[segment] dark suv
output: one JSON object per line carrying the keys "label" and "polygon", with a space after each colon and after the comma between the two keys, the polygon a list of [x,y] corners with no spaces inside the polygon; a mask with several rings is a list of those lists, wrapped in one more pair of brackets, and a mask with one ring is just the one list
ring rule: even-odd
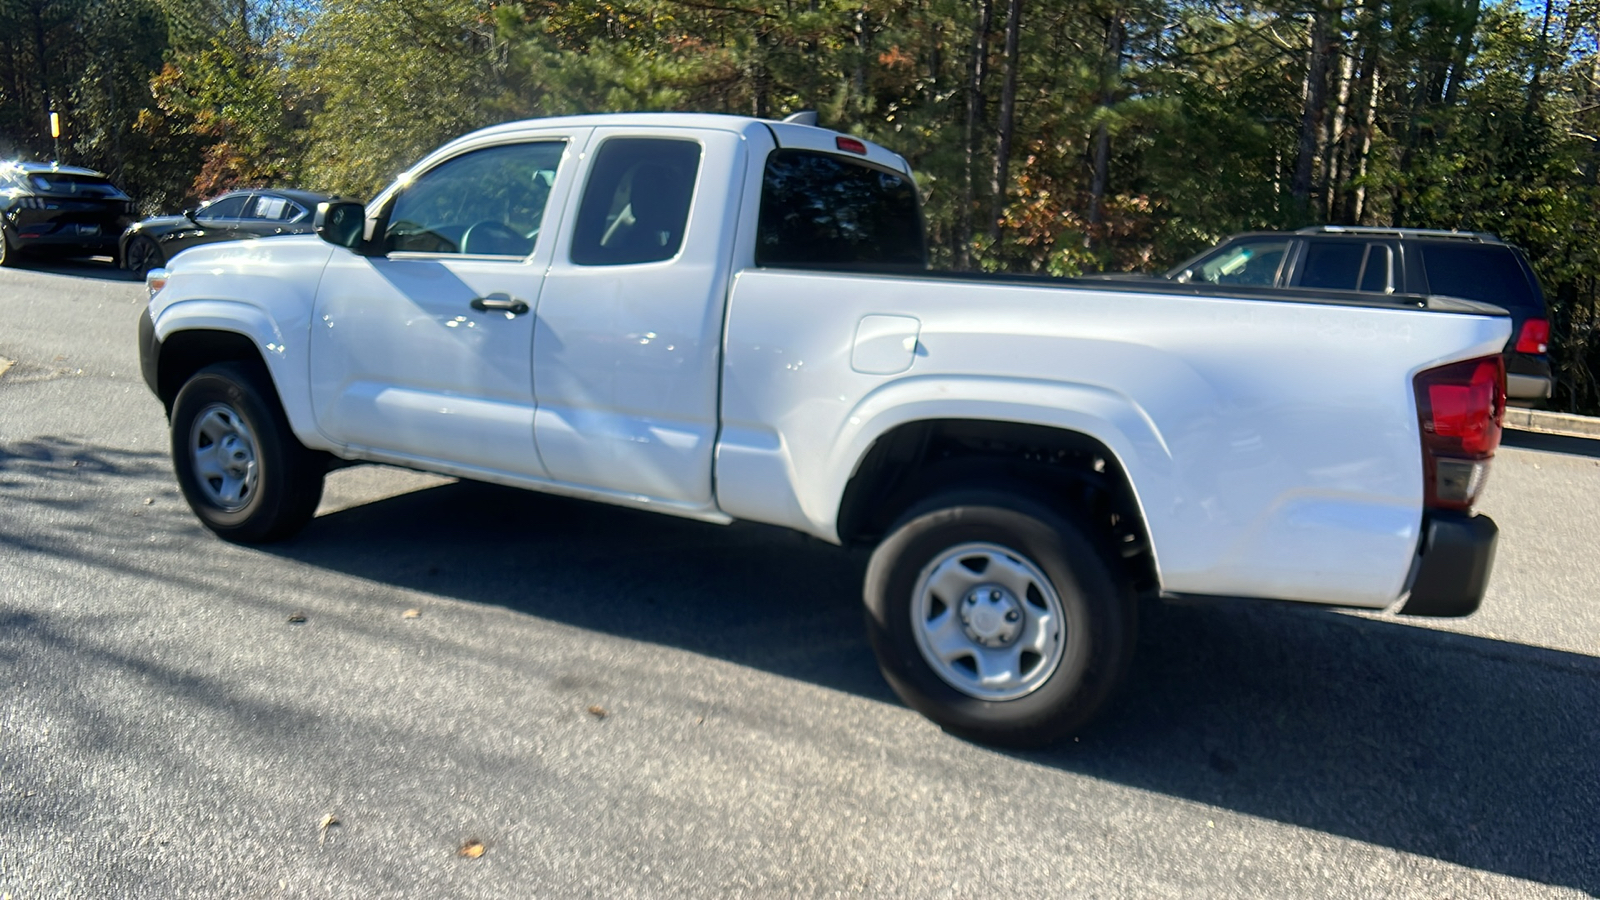
{"label": "dark suv", "polygon": [[134,202],[104,175],[91,169],[32,162],[0,162],[0,265],[14,264],[20,251],[54,252],[66,255],[115,255],[123,229],[133,220]]}
{"label": "dark suv", "polygon": [[1175,268],[1164,276],[1177,281],[1391,294],[1396,293],[1445,295],[1489,303],[1508,310],[1513,320],[1512,335],[1506,346],[1508,400],[1526,406],[1550,397],[1551,370],[1547,352],[1549,325],[1545,301],[1538,282],[1523,252],[1490,234],[1416,229],[1322,226],[1292,232],[1261,232],[1236,235]]}

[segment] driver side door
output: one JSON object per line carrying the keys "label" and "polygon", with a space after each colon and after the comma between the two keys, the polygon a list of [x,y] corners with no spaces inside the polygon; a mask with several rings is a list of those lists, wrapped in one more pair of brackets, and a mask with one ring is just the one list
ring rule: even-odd
{"label": "driver side door", "polygon": [[534,441],[533,317],[571,178],[572,160],[587,134],[564,133],[466,148],[405,179],[381,201],[372,225],[375,244],[366,253],[336,249],[319,285],[311,339],[312,400],[319,430],[359,456],[477,475],[545,476]]}

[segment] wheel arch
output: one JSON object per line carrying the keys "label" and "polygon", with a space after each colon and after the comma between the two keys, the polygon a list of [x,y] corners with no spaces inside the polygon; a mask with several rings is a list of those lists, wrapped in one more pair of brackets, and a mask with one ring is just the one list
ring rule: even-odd
{"label": "wheel arch", "polygon": [[995,419],[961,417],[919,419],[894,425],[875,438],[857,461],[838,505],[836,527],[841,543],[861,545],[873,543],[886,533],[904,512],[931,494],[965,486],[1020,490],[1080,522],[1122,560],[1135,589],[1143,591],[1159,589],[1159,570],[1144,508],[1122,457],[1100,438],[1085,431],[1051,425]]}
{"label": "wheel arch", "polygon": [[170,332],[161,342],[156,374],[155,392],[169,411],[179,391],[194,374],[207,366],[224,362],[241,362],[259,369],[271,378],[271,370],[260,347],[252,337],[242,332],[212,327],[202,328],[187,328]]}

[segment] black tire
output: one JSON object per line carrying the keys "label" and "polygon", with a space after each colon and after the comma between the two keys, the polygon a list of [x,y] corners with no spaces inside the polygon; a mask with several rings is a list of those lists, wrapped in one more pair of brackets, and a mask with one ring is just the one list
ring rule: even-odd
{"label": "black tire", "polygon": [[[1044,746],[1060,741],[1091,719],[1115,690],[1133,654],[1137,609],[1131,586],[1114,557],[1089,530],[1045,506],[1008,490],[969,490],[936,495],[908,510],[872,555],[863,588],[869,635],[883,675],[903,701],[953,734],[982,743],[1021,748]],[[979,619],[946,620],[937,610],[961,613],[960,604],[982,604],[976,595],[1000,597],[999,584],[977,584],[959,597],[938,598],[932,582],[922,591],[924,575],[933,578],[956,563],[980,574],[955,576],[980,580],[987,577],[962,550],[975,547],[1003,549],[994,559],[1047,580],[1057,605],[1049,606],[1035,576],[1028,579],[1028,600],[994,604],[1009,623],[1012,608],[1022,612],[1009,640],[1025,642],[1031,616],[1046,624],[1058,620],[1050,611],[1058,608],[1062,630],[1052,642],[1048,624],[1036,626],[1041,648],[1030,671],[1026,649],[1015,672],[1028,675],[1008,687],[988,689],[979,683],[977,653],[993,646],[996,660],[1022,644],[1003,645],[1006,634],[978,634]],[[937,621],[960,630],[942,632],[955,641],[972,643],[972,659],[939,664],[936,651],[919,647],[918,628],[929,645],[937,638],[928,636]],[[1025,690],[1021,695],[992,699],[996,692]],[[983,621],[994,627],[1000,622],[992,616]],[[979,646],[981,639],[1001,642]]]}
{"label": "black tire", "polygon": [[18,251],[13,247],[9,230],[0,225],[0,267],[15,267],[18,262]]}
{"label": "black tire", "polygon": [[166,262],[164,253],[154,240],[141,234],[130,240],[124,255],[124,268],[142,277],[150,270],[164,266]]}
{"label": "black tire", "polygon": [[186,382],[176,397],[170,418],[174,467],[179,485],[193,511],[207,528],[226,540],[242,543],[262,543],[283,539],[297,532],[311,519],[320,501],[327,467],[325,456],[305,448],[294,436],[274,392],[269,376],[259,364],[225,362],[203,368]]}

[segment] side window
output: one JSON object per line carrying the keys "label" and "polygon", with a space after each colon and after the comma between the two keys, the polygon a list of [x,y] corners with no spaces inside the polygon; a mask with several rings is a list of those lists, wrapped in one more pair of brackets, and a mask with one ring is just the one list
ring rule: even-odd
{"label": "side window", "polygon": [[237,193],[224,195],[214,200],[196,212],[195,218],[200,220],[240,218],[244,212],[246,204],[251,197],[249,193]]}
{"label": "side window", "polygon": [[266,194],[258,194],[248,216],[252,218],[280,221],[291,221],[297,218],[303,211],[298,205],[284,197]]}
{"label": "side window", "polygon": [[1385,243],[1369,243],[1357,240],[1314,240],[1309,243],[1298,277],[1297,284],[1301,288],[1385,293],[1392,287],[1392,249]]}
{"label": "side window", "polygon": [[765,165],[755,258],[756,266],[862,269],[920,270],[927,268],[918,195],[914,183],[903,175],[827,153],[790,149],[771,152]]}
{"label": "side window", "polygon": [[1419,242],[1430,293],[1447,295],[1494,304],[1509,309],[1524,309],[1543,316],[1544,304],[1536,283],[1519,262],[1515,251],[1510,246],[1460,241],[1451,243]]}
{"label": "side window", "polygon": [[1194,267],[1194,280],[1223,285],[1271,286],[1276,284],[1278,274],[1291,243],[1288,239],[1236,241]]}
{"label": "side window", "polygon": [[682,244],[701,160],[701,145],[688,140],[655,138],[611,138],[601,145],[591,169],[578,214],[571,253],[573,263],[588,266],[624,265],[668,260],[677,254]]}
{"label": "side window", "polygon": [[1386,293],[1393,291],[1395,280],[1393,276],[1393,252],[1390,246],[1383,244],[1369,244],[1358,289],[1363,292]]}
{"label": "side window", "polygon": [[386,251],[525,257],[533,250],[558,167],[565,148],[565,142],[547,141],[490,147],[451,158],[420,175],[390,202],[382,244]]}
{"label": "side window", "polygon": [[1305,257],[1300,267],[1298,286],[1305,288],[1336,290],[1356,290],[1360,283],[1361,269],[1367,245],[1354,241],[1312,241],[1307,248]]}

